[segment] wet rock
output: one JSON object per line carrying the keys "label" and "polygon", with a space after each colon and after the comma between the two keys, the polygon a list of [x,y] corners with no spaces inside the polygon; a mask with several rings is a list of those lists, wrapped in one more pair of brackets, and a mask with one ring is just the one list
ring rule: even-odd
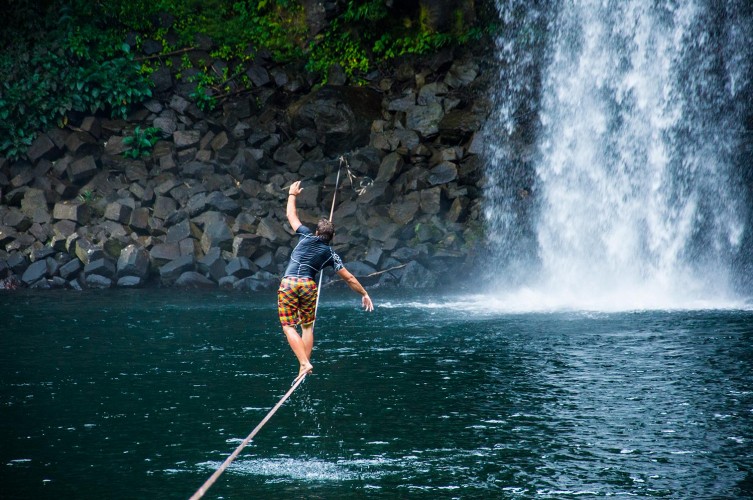
{"label": "wet rock", "polygon": [[80,260],[76,259],[71,259],[70,261],[60,266],[58,272],[61,277],[66,280],[71,280],[78,276],[83,269],[83,265]]}
{"label": "wet rock", "polygon": [[432,103],[442,103],[442,98],[449,90],[447,85],[441,82],[433,82],[423,86],[420,90],[418,95],[417,102],[418,105],[426,105]]}
{"label": "wet rock", "polygon": [[451,162],[445,161],[440,163],[429,172],[428,180],[431,185],[436,185],[445,184],[455,180],[458,176],[457,166]]}
{"label": "wet rock", "polygon": [[366,263],[373,266],[377,266],[384,252],[380,246],[372,245],[367,252],[363,260]]}
{"label": "wet rock", "polygon": [[174,286],[181,288],[214,288],[218,285],[208,278],[195,271],[188,271],[183,273],[182,273],[174,283]]}
{"label": "wet rock", "polygon": [[30,255],[32,263],[39,260],[43,260],[55,254],[56,250],[48,246],[42,248],[33,250]]}
{"label": "wet rock", "polygon": [[199,161],[191,161],[181,166],[180,170],[183,176],[188,177],[199,179],[204,178],[214,173],[214,167],[210,164],[205,162]]}
{"label": "wet rock", "polygon": [[208,207],[228,215],[236,215],[240,212],[241,208],[238,202],[232,199],[220,192],[215,191],[205,197],[205,202]]}
{"label": "wet rock", "polygon": [[467,110],[459,110],[455,109],[444,115],[439,124],[439,132],[443,139],[451,143],[460,143],[469,140],[476,131],[480,129],[484,121],[484,117]]}
{"label": "wet rock", "polygon": [[266,279],[260,279],[255,275],[235,281],[232,286],[234,290],[240,291],[255,292],[271,289],[274,285],[270,283],[270,280]]}
{"label": "wet rock", "polygon": [[234,276],[225,276],[219,280],[218,285],[219,287],[224,288],[232,289],[235,283],[239,281],[239,278],[238,278]]}
{"label": "wet rock", "polygon": [[352,274],[360,279],[365,278],[376,271],[373,267],[365,263],[357,261],[346,263],[346,267]]}
{"label": "wet rock", "polygon": [[406,111],[406,127],[415,131],[425,138],[433,136],[437,134],[439,130],[439,124],[444,115],[444,111],[442,105],[436,102],[432,102],[424,106],[414,106]]}
{"label": "wet rock", "polygon": [[123,276],[118,279],[115,285],[120,288],[135,288],[140,287],[145,284],[145,280],[137,276],[133,276],[127,275],[129,276]]}
{"label": "wet rock", "polygon": [[113,283],[112,279],[96,274],[92,274],[90,275],[86,275],[85,282],[86,286],[90,288],[97,289],[107,289],[112,287]]}
{"label": "wet rock", "polygon": [[155,244],[149,251],[149,256],[150,262],[153,268],[159,268],[171,261],[178,259],[181,256],[179,244],[175,243]]}
{"label": "wet rock", "polygon": [[422,212],[428,214],[438,214],[441,210],[441,189],[437,187],[437,188],[428,189],[420,191],[420,207]]}
{"label": "wet rock", "polygon": [[235,257],[245,257],[250,258],[255,253],[261,242],[261,237],[254,234],[239,234],[233,238],[232,252]]}
{"label": "wet rock", "polygon": [[269,241],[273,244],[282,244],[290,240],[290,236],[278,221],[271,216],[269,216],[262,219],[259,223],[256,234],[261,237]]}
{"label": "wet rock", "polygon": [[405,112],[412,109],[416,106],[416,97],[414,89],[408,89],[405,93],[402,98],[390,100],[387,106],[387,110],[395,112],[400,111]]}
{"label": "wet rock", "polygon": [[45,260],[40,260],[32,263],[23,273],[21,280],[25,285],[30,285],[46,277],[48,271],[47,264]]}
{"label": "wet rock", "polygon": [[99,275],[113,280],[116,276],[117,272],[116,265],[109,258],[99,258],[101,259],[94,260],[84,266],[84,272],[87,276],[92,275]]}
{"label": "wet rock", "polygon": [[273,156],[273,159],[278,162],[288,165],[289,167],[292,166],[298,167],[303,162],[304,158],[298,152],[295,147],[291,144],[280,147],[276,150]]}
{"label": "wet rock", "polygon": [[391,238],[395,236],[401,228],[399,225],[390,223],[385,221],[385,222],[375,227],[369,228],[367,235],[368,234],[369,239],[381,242],[384,242]]}
{"label": "wet rock", "polygon": [[219,282],[222,278],[226,276],[226,263],[222,257],[222,251],[217,247],[212,247],[206,255],[197,261],[197,267],[199,271],[210,277],[214,281]]}
{"label": "wet rock", "polygon": [[7,266],[13,273],[17,275],[21,275],[28,267],[29,263],[26,257],[22,254],[17,252],[11,254],[6,261]]}
{"label": "wet rock", "polygon": [[444,79],[444,83],[451,87],[456,88],[466,86],[473,82],[478,75],[479,69],[476,63],[469,59],[464,61],[455,61]]}
{"label": "wet rock", "polygon": [[374,205],[389,202],[392,198],[393,188],[386,182],[375,182],[363,190],[358,199],[359,205]]}
{"label": "wet rock", "polygon": [[389,217],[396,223],[402,225],[408,224],[414,220],[418,212],[420,204],[420,196],[418,192],[413,192],[400,199],[394,201],[389,208]]}
{"label": "wet rock", "polygon": [[121,253],[118,259],[116,268],[118,277],[131,276],[135,276],[145,280],[149,273],[149,254],[145,249],[132,244],[125,247]]}
{"label": "wet rock", "polygon": [[25,214],[19,210],[15,208],[11,208],[8,212],[3,219],[3,224],[12,228],[20,232],[26,231],[30,228],[33,223],[31,219]]}
{"label": "wet rock", "polygon": [[411,261],[402,271],[399,283],[400,287],[416,288],[420,289],[431,288],[435,287],[438,283],[438,279],[436,275],[420,264],[415,261]]}
{"label": "wet rock", "polygon": [[200,241],[202,250],[206,253],[213,247],[217,247],[223,250],[228,251],[232,250],[233,236],[231,231],[224,219],[216,218],[207,223]]}
{"label": "wet rock", "polygon": [[193,255],[184,255],[160,267],[159,271],[161,283],[166,286],[170,286],[174,284],[177,279],[184,273],[195,270],[195,263]]}
{"label": "wet rock", "polygon": [[86,237],[77,237],[75,239],[74,252],[77,258],[86,265],[94,261],[104,258],[104,251],[101,247],[94,244]]}
{"label": "wet rock", "polygon": [[393,152],[385,156],[380,163],[379,170],[375,180],[377,182],[389,182],[399,174],[404,162],[402,158],[399,154]]}
{"label": "wet rock", "polygon": [[15,230],[6,226],[0,226],[0,247],[5,247],[5,245],[13,241],[17,238],[17,234]]}
{"label": "wet rock", "polygon": [[259,269],[246,257],[236,257],[229,261],[225,269],[225,274],[229,276],[233,276],[240,279],[250,276]]}

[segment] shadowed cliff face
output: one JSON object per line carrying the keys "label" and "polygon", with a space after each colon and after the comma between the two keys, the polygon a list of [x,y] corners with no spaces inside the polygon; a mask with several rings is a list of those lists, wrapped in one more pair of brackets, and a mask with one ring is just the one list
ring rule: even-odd
{"label": "shadowed cliff face", "polygon": [[380,94],[373,89],[365,88],[324,86],[290,105],[287,110],[287,116],[293,129],[297,131],[306,130],[315,132],[318,143],[323,144],[325,153],[333,155],[367,145],[369,141],[372,122],[381,116],[382,99]]}
{"label": "shadowed cliff face", "polygon": [[367,285],[424,287],[467,277],[480,242],[480,188],[483,176],[473,141],[488,112],[483,58],[472,53],[447,51],[431,58],[411,60],[377,74],[367,87],[325,86],[314,91],[300,67],[278,65],[262,59],[253,63],[253,87],[248,94],[233,96],[212,112],[203,112],[190,99],[191,88],[177,84],[168,67],[154,73],[156,95],[122,121],[95,115],[72,115],[68,127],[40,134],[29,150],[27,159],[13,162],[0,159],[0,276],[8,286],[97,288],[145,286],[228,287],[245,290],[274,289],[295,242],[285,219],[286,187],[295,179],[304,179],[304,192],[300,198],[300,217],[311,225],[323,214],[329,214],[339,168],[341,174],[335,216],[338,231],[333,246],[343,256],[347,267]]}

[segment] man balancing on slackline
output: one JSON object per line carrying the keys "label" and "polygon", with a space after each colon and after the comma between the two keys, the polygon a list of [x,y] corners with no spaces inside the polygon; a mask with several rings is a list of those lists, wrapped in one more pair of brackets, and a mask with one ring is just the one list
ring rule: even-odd
{"label": "man balancing on slackline", "polygon": [[[318,292],[315,277],[324,267],[331,266],[335,271],[353,290],[362,296],[362,304],[366,311],[373,311],[373,304],[368,294],[361,284],[343,265],[341,259],[329,246],[334,235],[334,226],[331,221],[323,218],[318,222],[316,231],[313,235],[311,230],[302,224],[297,215],[296,198],[304,189],[300,187],[301,181],[296,181],[290,186],[287,201],[286,215],[291,227],[301,238],[292,253],[278,291],[278,312],[283,331],[300,365],[298,377],[311,372],[313,367],[310,361],[314,341],[313,330]],[[301,325],[301,336],[296,329],[297,324]]]}

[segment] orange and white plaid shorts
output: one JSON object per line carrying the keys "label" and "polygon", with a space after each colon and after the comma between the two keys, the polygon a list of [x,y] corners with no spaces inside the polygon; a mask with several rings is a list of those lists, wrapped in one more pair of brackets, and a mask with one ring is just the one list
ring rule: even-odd
{"label": "orange and white plaid shorts", "polygon": [[281,282],[278,291],[278,315],[282,326],[295,326],[299,324],[307,324],[315,321],[317,290],[317,286],[315,281],[310,278],[284,277]]}

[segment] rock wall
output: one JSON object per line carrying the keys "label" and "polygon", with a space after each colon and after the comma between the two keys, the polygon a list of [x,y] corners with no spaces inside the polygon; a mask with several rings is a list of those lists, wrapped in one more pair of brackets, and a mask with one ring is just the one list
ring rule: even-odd
{"label": "rock wall", "polygon": [[[428,59],[410,61],[371,75],[369,86],[347,87],[336,67],[328,80],[336,84],[316,87],[307,73],[294,66],[278,66],[260,59],[247,72],[255,87],[224,101],[214,112],[204,113],[188,99],[192,86],[178,83],[166,65],[153,74],[156,94],[125,121],[98,116],[73,116],[68,126],[38,135],[24,160],[13,162],[0,158],[0,288],[95,288],[151,286],[212,287],[258,290],[276,287],[295,242],[285,216],[287,185],[302,178],[305,192],[299,197],[299,216],[308,226],[329,215],[338,169],[341,175],[335,212],[335,250],[343,256],[347,268],[367,285],[426,287],[468,276],[481,240],[480,201],[483,178],[477,134],[488,113],[483,55],[445,51]],[[148,155],[135,160],[124,157],[127,140],[137,126],[159,128],[160,138]]]}

